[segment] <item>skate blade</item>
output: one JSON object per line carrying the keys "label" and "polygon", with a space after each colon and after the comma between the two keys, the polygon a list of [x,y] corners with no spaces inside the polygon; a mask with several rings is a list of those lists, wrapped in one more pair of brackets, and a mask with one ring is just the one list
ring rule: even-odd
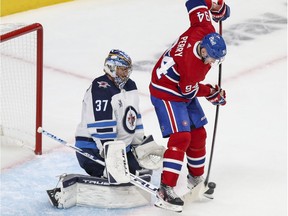
{"label": "skate blade", "polygon": [[214,198],[213,194],[208,194],[204,193],[203,196],[207,198],[213,200],[211,199],[215,199]]}
{"label": "skate blade", "polygon": [[205,197],[209,199],[214,199],[214,195],[213,195],[214,193],[214,189],[212,189],[208,188],[208,191],[207,189],[203,195]]}
{"label": "skate blade", "polygon": [[175,205],[173,205],[169,203],[165,202],[165,201],[158,198],[158,200],[153,204],[157,207],[167,210],[173,211],[179,213],[181,213],[183,209],[183,206]]}

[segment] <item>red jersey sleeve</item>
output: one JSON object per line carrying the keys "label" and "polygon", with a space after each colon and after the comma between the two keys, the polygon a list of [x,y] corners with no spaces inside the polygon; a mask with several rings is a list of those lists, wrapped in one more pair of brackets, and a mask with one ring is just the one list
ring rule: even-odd
{"label": "red jersey sleeve", "polygon": [[199,89],[196,96],[199,97],[206,97],[210,95],[210,87],[206,85],[199,83]]}
{"label": "red jersey sleeve", "polygon": [[[208,10],[210,9],[207,5],[205,1],[206,0],[188,0],[186,3],[186,7],[189,14],[190,24],[190,25],[195,27],[198,26],[204,26],[211,25],[211,20],[210,15]],[[210,8],[212,6],[212,2],[210,6],[209,4]]]}

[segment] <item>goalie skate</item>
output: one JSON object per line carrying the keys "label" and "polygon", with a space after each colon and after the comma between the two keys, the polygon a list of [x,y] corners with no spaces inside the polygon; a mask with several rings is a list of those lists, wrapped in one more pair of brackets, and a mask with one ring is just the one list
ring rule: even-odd
{"label": "goalie skate", "polygon": [[59,188],[53,188],[55,189],[48,190],[46,191],[48,195],[49,199],[50,202],[52,206],[54,206],[58,208],[59,202],[58,204],[58,199],[55,197],[57,197],[56,193],[61,191],[61,189]]}

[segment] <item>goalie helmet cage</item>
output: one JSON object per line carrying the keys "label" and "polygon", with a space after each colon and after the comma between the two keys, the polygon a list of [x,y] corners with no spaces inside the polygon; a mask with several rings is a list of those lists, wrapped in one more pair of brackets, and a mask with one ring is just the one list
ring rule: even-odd
{"label": "goalie helmet cage", "polygon": [[9,23],[10,24],[1,24],[0,46],[1,50],[1,61],[0,84],[1,101],[0,110],[1,114],[0,121],[0,138],[6,142],[18,143],[33,150],[35,154],[42,155],[42,135],[37,132],[37,128],[42,125],[42,108],[43,64],[43,28],[41,24],[35,23],[30,25]]}

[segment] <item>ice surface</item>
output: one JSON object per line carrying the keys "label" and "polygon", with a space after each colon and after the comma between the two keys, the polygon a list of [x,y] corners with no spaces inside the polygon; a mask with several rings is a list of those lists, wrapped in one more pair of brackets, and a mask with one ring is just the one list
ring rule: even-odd
{"label": "ice surface", "polygon": [[[218,127],[210,179],[217,183],[214,201],[201,201],[189,204],[180,215],[199,216],[287,216],[287,210],[287,13],[287,3],[283,0],[267,1],[226,1],[231,7],[231,18],[223,23],[223,34],[228,43],[228,54],[223,64],[222,79],[222,87],[226,90],[228,102],[226,106],[220,108]],[[44,26],[44,111],[43,128],[72,143],[74,132],[80,118],[82,97],[94,77],[101,75],[104,58],[112,48],[124,49],[132,58],[135,66],[132,77],[136,82],[140,92],[144,126],[147,134],[152,134],[158,143],[165,145],[167,140],[162,139],[154,111],[149,99],[148,85],[150,80],[150,71],[160,55],[188,26],[188,18],[185,7],[185,1],[161,0],[125,0],[121,1],[111,0],[78,0],[71,2],[55,5],[0,18],[2,23],[24,22],[28,23],[39,22]],[[115,210],[79,207],[63,210],[52,208],[45,191],[54,187],[58,184],[56,176],[65,173],[84,173],[77,163],[74,152],[49,139],[44,137],[43,156],[35,156],[32,151],[20,146],[1,146],[1,215],[21,215],[25,216],[38,215],[99,215],[103,216],[116,215],[176,215],[176,213],[164,211],[153,207],[153,203],[149,206],[125,210],[119,209]],[[210,153],[215,108],[205,100],[201,100],[209,121],[207,142],[208,158]],[[184,167],[176,189],[180,194],[185,188],[186,168]],[[207,76],[207,82],[217,83],[218,70],[217,68]],[[159,184],[160,173],[156,172],[152,183]]]}

